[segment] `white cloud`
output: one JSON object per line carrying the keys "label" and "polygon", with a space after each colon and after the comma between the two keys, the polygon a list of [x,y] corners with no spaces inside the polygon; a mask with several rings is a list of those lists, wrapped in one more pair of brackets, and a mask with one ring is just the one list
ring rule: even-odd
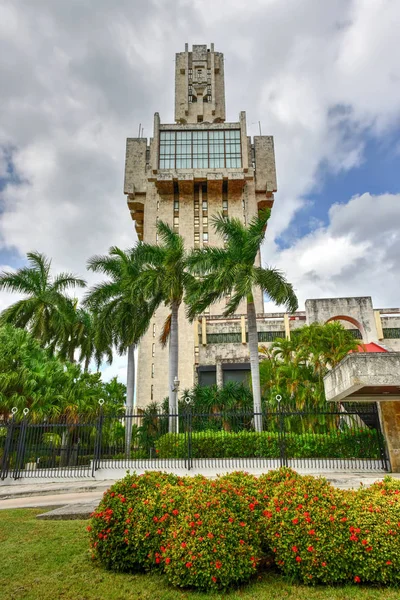
{"label": "white cloud", "polygon": [[[400,257],[400,195],[383,194],[376,196],[366,193],[352,198],[346,203],[333,205],[329,212],[329,224],[325,227],[320,227],[281,252],[271,246],[268,258],[272,263],[277,261],[295,287],[299,297],[300,309],[304,308],[304,301],[308,298],[319,298],[337,296],[372,296],[375,307],[384,307],[397,306],[399,302],[398,284]],[[267,308],[272,311],[272,304]]]}
{"label": "white cloud", "polygon": [[[240,110],[247,110],[250,133],[257,134],[260,119],[263,133],[275,135],[279,191],[268,231],[266,250],[282,268],[290,267],[286,257],[291,256],[306,279],[298,280],[302,296],[324,290],[332,295],[343,293],[346,269],[342,257],[346,255],[352,264],[365,261],[366,240],[356,239],[339,217],[344,214],[340,207],[331,211],[331,225],[325,230],[320,228],[280,256],[272,240],[284,231],[304,202],[306,194],[318,185],[318,167],[322,162],[335,173],[362,163],[365,134],[381,136],[400,123],[400,67],[397,56],[400,3],[383,0],[338,0],[329,3],[318,0],[258,0],[245,7],[241,1],[187,0],[97,0],[95,10],[91,0],[59,2],[52,0],[3,0],[0,7],[0,149],[0,176],[6,175],[10,152],[15,176],[0,194],[0,250],[13,250],[22,255],[35,248],[52,257],[55,270],[69,270],[85,275],[86,258],[115,244],[126,247],[136,240],[122,191],[125,138],[137,134],[139,122],[150,137],[154,111],[160,112],[163,123],[173,120],[174,54],[184,49],[184,44],[214,42],[216,49],[225,53],[226,97],[228,119],[235,120]],[[360,269],[348,290],[369,288],[365,293],[373,293],[367,269]],[[395,302],[393,293],[381,285],[380,294],[383,303]],[[374,214],[373,221],[383,237],[386,224]],[[318,278],[324,269],[332,272],[322,288]]]}

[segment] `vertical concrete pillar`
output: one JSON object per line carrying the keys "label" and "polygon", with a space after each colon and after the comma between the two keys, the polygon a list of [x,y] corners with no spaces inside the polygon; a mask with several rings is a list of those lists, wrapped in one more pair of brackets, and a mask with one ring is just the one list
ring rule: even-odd
{"label": "vertical concrete pillar", "polygon": [[389,455],[392,471],[393,472],[400,472],[400,401],[382,401],[380,404],[381,423]]}
{"label": "vertical concrete pillar", "polygon": [[223,375],[222,364],[220,360],[218,358],[216,361],[216,383],[219,389],[223,387]]}
{"label": "vertical concrete pillar", "polygon": [[202,317],[202,344],[203,346],[207,345],[207,339],[206,322],[206,318],[204,317]]}
{"label": "vertical concrete pillar", "polygon": [[246,344],[247,343],[246,338],[246,330],[245,321],[245,317],[243,314],[241,317],[241,342],[242,344]]}
{"label": "vertical concrete pillar", "polygon": [[380,312],[379,310],[374,310],[375,323],[376,325],[377,335],[379,340],[383,340],[385,338],[384,337]]}
{"label": "vertical concrete pillar", "polygon": [[290,340],[291,338],[290,330],[289,317],[287,313],[284,314],[284,319],[285,335],[286,339]]}

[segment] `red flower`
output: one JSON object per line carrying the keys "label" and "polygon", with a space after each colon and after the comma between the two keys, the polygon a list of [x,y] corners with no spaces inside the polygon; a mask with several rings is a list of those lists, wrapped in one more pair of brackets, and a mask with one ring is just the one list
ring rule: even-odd
{"label": "red flower", "polygon": [[300,556],[296,556],[296,560],[297,562],[301,562],[301,560],[302,560]]}
{"label": "red flower", "polygon": [[222,563],[219,561],[218,560],[215,564],[215,566],[218,570],[219,569],[222,567]]}
{"label": "red flower", "polygon": [[308,531],[308,534],[311,535],[315,535],[315,531],[316,530],[312,529]]}
{"label": "red flower", "polygon": [[157,557],[155,560],[155,561],[158,565],[160,562],[160,558]]}
{"label": "red flower", "polygon": [[172,512],[172,514],[176,516],[177,515],[179,514],[179,511],[176,509],[175,508]]}
{"label": "red flower", "polygon": [[306,549],[310,552],[313,552],[314,550],[313,546],[310,546]]}
{"label": "red flower", "polygon": [[186,548],[186,546],[187,546],[185,542],[182,542],[181,545],[182,548]]}
{"label": "red flower", "polygon": [[187,562],[185,566],[188,568],[192,567],[192,562]]}
{"label": "red flower", "polygon": [[158,522],[158,517],[154,516],[153,519],[154,522]]}
{"label": "red flower", "polygon": [[321,563],[323,567],[326,567],[327,563],[325,562],[323,562]]}
{"label": "red flower", "polygon": [[250,503],[249,505],[249,509],[252,511],[254,510],[255,506],[255,504],[254,503]]}
{"label": "red flower", "polygon": [[263,513],[264,516],[268,518],[271,518],[272,517],[272,513],[267,510],[264,510]]}
{"label": "red flower", "polygon": [[351,540],[349,541],[353,541],[357,542],[358,541],[358,537],[356,535],[352,534],[349,539]]}
{"label": "red flower", "polygon": [[230,516],[228,520],[230,523],[234,522],[234,519],[231,517]]}
{"label": "red flower", "polygon": [[214,583],[216,583],[217,579],[215,576],[212,576],[211,578]]}
{"label": "red flower", "polygon": [[90,526],[86,526],[88,527],[86,528],[89,533],[92,529],[93,528],[89,525]]}
{"label": "red flower", "polygon": [[195,516],[194,517],[197,519],[201,516],[197,513],[193,515]]}
{"label": "red flower", "polygon": [[331,522],[333,522],[335,519],[335,517],[333,516],[331,516],[329,517]]}
{"label": "red flower", "polygon": [[292,551],[296,553],[298,552],[298,550],[297,546],[292,546]]}
{"label": "red flower", "polygon": [[341,520],[341,522],[346,522],[347,521],[347,517],[343,517]]}
{"label": "red flower", "polygon": [[172,561],[171,560],[168,556],[165,560],[165,563],[168,564]]}
{"label": "red flower", "polygon": [[362,580],[360,578],[359,576],[355,576],[354,579],[355,582],[358,583]]}
{"label": "red flower", "polygon": [[215,536],[210,532],[207,534],[207,536],[210,540],[211,539]]}
{"label": "red flower", "polygon": [[294,518],[293,520],[292,518],[292,523],[294,524],[298,524],[298,520],[299,522],[298,518]]}
{"label": "red flower", "polygon": [[386,565],[391,565],[392,563],[389,559],[387,562],[386,560]]}
{"label": "red flower", "polygon": [[246,544],[245,543],[245,541],[241,539],[240,541],[239,539],[239,543],[242,545]]}
{"label": "red flower", "polygon": [[245,527],[246,524],[244,522],[240,522],[240,526]]}
{"label": "red flower", "polygon": [[368,543],[369,542],[365,539],[363,539],[361,543],[364,545],[367,545]]}

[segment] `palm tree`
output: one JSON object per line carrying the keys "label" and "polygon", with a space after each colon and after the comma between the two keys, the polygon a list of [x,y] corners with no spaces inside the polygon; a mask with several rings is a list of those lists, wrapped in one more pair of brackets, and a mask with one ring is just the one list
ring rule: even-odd
{"label": "palm tree", "polygon": [[0,325],[8,323],[20,328],[26,328],[44,345],[54,340],[59,322],[64,320],[68,311],[68,298],[64,295],[65,290],[71,287],[85,287],[86,282],[70,273],[61,273],[54,278],[50,276],[51,261],[42,254],[30,251],[27,255],[29,266],[21,268],[15,272],[7,272],[3,271],[0,275],[0,290],[16,292],[26,296],[5,309],[0,316]]}
{"label": "palm tree", "polygon": [[78,305],[77,299],[68,301],[68,309],[63,320],[57,324],[57,333],[51,348],[53,352],[57,348],[59,356],[63,359],[75,362],[75,353],[79,350],[79,362],[83,363],[85,372],[88,372],[91,360],[94,360],[98,369],[103,361],[112,362],[112,347],[111,343],[99,346],[99,341],[98,330],[100,326],[98,316],[91,311]]}
{"label": "palm tree", "polygon": [[[135,377],[135,349],[138,342],[147,329],[152,315],[155,309],[155,302],[147,302],[140,288],[137,283],[140,273],[139,263],[136,259],[135,248],[124,251],[116,247],[111,247],[107,256],[94,256],[88,262],[88,268],[92,271],[105,274],[109,279],[92,287],[86,296],[84,304],[96,314],[96,328],[95,343],[98,353],[106,352],[114,343],[120,355],[127,352],[127,376],[126,409],[128,417],[132,414],[134,403]],[[131,441],[131,426],[126,427],[126,449],[129,454]]]}
{"label": "palm tree", "polygon": [[144,295],[152,301],[154,308],[162,304],[170,309],[170,314],[165,321],[160,340],[164,346],[169,339],[169,428],[170,433],[178,432],[178,419],[177,390],[179,349],[178,342],[178,317],[180,305],[182,304],[185,291],[194,284],[194,278],[188,271],[186,267],[187,254],[185,250],[183,238],[164,222],[160,221],[157,226],[161,244],[155,245],[140,243],[136,249],[136,258],[140,265],[141,274],[138,279],[138,285],[143,291]]}
{"label": "palm tree", "polygon": [[216,231],[224,239],[225,247],[209,247],[192,251],[188,258],[188,266],[193,274],[201,277],[201,282],[192,287],[187,299],[190,308],[188,312],[190,319],[201,313],[211,304],[230,295],[230,299],[224,314],[228,315],[234,313],[244,299],[247,305],[248,339],[249,344],[255,426],[256,431],[262,431],[261,401],[257,326],[254,293],[257,288],[268,294],[271,300],[279,304],[284,304],[291,313],[297,309],[297,299],[292,287],[281,272],[273,268],[263,268],[255,265],[265,234],[266,226],[271,212],[267,209],[253,219],[247,227],[238,219],[227,217],[221,214],[214,216],[212,221]]}

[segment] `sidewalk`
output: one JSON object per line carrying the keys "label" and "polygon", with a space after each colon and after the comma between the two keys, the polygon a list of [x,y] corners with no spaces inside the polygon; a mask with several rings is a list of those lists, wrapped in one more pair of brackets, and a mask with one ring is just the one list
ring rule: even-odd
{"label": "sidewalk", "polygon": [[[89,503],[94,506],[99,502],[104,492],[114,483],[115,478],[103,481],[70,481],[66,480],[62,482],[31,481],[23,484],[0,485],[0,509],[37,507],[44,506],[63,506],[76,504]],[[311,475],[326,477],[335,487],[345,489],[357,489],[361,484],[366,487],[377,481],[382,480],[387,473],[344,472],[319,472]],[[205,476],[215,477],[215,472],[204,472]],[[400,474],[391,474],[391,476],[400,480]],[[254,475],[260,475],[261,471],[254,471]],[[299,473],[305,474],[302,470],[298,470]],[[186,475],[195,474],[186,472]]]}

